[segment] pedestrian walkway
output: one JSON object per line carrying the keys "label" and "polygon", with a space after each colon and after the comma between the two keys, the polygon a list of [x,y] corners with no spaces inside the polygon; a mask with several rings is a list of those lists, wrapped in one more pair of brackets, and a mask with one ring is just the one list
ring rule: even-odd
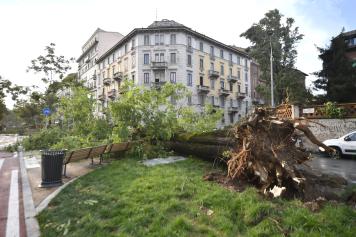
{"label": "pedestrian walkway", "polygon": [[20,162],[18,157],[14,156],[10,153],[0,152],[0,236],[9,237],[26,237],[26,231],[24,209],[23,203],[22,182],[21,171],[20,166]]}

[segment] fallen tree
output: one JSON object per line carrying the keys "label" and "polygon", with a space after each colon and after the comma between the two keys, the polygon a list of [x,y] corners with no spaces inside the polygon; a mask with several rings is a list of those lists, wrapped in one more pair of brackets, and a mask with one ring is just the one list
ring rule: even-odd
{"label": "fallen tree", "polygon": [[347,183],[343,178],[337,176],[325,175],[313,170],[304,163],[311,158],[308,153],[296,146],[297,134],[301,132],[313,143],[324,148],[328,152],[334,152],[334,150],[326,146],[315,138],[315,137],[302,120],[284,119],[279,119],[273,116],[263,108],[257,108],[247,121],[238,124],[230,129],[215,131],[210,133],[192,136],[184,134],[175,137],[169,144],[170,148],[180,153],[190,154],[210,160],[217,160],[225,162],[227,166],[227,175],[232,180],[243,180],[254,185],[267,195],[290,197],[297,197],[306,200],[313,200],[321,196],[327,199],[339,199],[340,190],[344,188]]}

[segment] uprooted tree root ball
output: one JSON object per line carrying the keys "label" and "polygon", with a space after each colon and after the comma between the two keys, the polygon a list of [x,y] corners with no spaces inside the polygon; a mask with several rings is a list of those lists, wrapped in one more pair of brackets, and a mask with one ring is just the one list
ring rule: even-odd
{"label": "uprooted tree root ball", "polygon": [[253,184],[266,194],[275,196],[296,197],[309,199],[304,191],[308,189],[308,181],[306,173],[313,172],[307,167],[302,168],[299,166],[309,159],[309,154],[296,146],[296,133],[298,130],[302,132],[315,144],[322,147],[329,152],[333,152],[333,150],[317,140],[307,126],[303,125],[300,120],[283,120],[269,115],[267,111],[262,108],[258,108],[249,120],[233,128],[233,133],[236,139],[235,145],[227,162],[228,168],[228,176],[233,179],[244,179]]}

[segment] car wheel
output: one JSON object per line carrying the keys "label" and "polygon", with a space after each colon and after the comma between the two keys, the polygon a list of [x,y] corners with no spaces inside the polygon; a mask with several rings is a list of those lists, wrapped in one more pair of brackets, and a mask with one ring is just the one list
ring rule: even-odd
{"label": "car wheel", "polygon": [[338,159],[342,158],[343,155],[341,149],[338,147],[332,147],[335,151],[334,153],[330,154],[330,157],[333,159]]}

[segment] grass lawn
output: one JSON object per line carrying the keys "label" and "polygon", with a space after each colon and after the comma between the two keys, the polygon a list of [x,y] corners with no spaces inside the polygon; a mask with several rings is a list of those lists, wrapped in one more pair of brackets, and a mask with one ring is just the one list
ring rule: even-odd
{"label": "grass lawn", "polygon": [[201,180],[202,176],[213,169],[211,164],[199,160],[191,159],[167,165],[162,165],[148,168],[139,163],[137,159],[129,158],[114,162],[103,168],[97,170],[77,180],[62,191],[38,217],[40,225],[42,236],[96,236],[100,237],[119,236],[246,236],[356,236],[356,211],[344,205],[327,204],[319,213],[313,213],[303,207],[301,201],[287,201],[278,199],[271,201],[265,200],[252,188],[240,193],[228,190],[214,183]]}

